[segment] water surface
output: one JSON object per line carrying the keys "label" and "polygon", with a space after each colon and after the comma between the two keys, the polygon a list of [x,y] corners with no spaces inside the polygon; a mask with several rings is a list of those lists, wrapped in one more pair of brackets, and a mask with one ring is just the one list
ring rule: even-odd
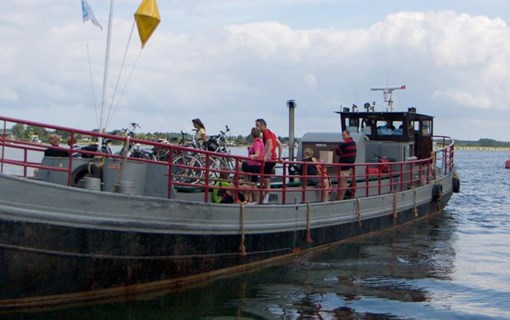
{"label": "water surface", "polygon": [[461,194],[454,194],[444,213],[399,228],[343,243],[331,250],[298,258],[275,266],[271,266],[252,272],[203,283],[198,286],[177,292],[157,293],[132,300],[63,308],[23,314],[2,315],[2,319],[510,319],[510,201],[508,196],[510,188],[510,170],[503,168],[509,154],[501,152],[456,151],[457,168],[461,181]]}

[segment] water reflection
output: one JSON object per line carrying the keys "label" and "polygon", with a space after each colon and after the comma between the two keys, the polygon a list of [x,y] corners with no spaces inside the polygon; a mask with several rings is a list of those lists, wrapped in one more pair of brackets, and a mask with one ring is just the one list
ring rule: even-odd
{"label": "water reflection", "polygon": [[[354,306],[369,299],[375,304],[391,301],[406,302],[428,302],[435,294],[429,291],[426,284],[435,280],[450,280],[454,270],[455,252],[449,242],[454,228],[454,221],[446,214],[441,216],[375,236],[340,245],[333,250],[298,260],[281,268],[279,282],[266,282],[257,285],[257,296],[251,299],[249,308],[245,305],[243,310],[251,315],[266,317],[268,311],[273,317],[289,319],[342,318],[348,317],[358,318],[359,313]],[[392,311],[387,314],[368,312],[364,317],[399,317],[399,313]],[[261,309],[266,312],[260,314]]]}
{"label": "water reflection", "polygon": [[[507,195],[510,183],[510,171],[502,168],[508,154],[457,152],[458,170],[462,182],[461,193],[454,196],[443,214],[393,230],[344,243],[333,249],[241,275],[204,283],[197,287],[181,291],[139,296],[137,300],[55,310],[22,315],[22,319],[510,319],[510,273],[508,266],[510,235],[510,199]],[[18,315],[1,315],[2,319],[20,319]]]}

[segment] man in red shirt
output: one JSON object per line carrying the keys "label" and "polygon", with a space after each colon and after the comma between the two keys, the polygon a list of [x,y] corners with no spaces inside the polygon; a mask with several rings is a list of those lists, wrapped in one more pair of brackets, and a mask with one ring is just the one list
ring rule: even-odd
{"label": "man in red shirt", "polygon": [[[267,204],[269,200],[270,182],[270,177],[269,175],[273,174],[273,170],[276,164],[276,162],[281,160],[282,144],[276,136],[271,130],[267,128],[267,122],[263,119],[256,119],[256,127],[260,129],[263,135],[263,139],[265,147],[264,154],[264,159],[265,163],[264,168],[264,173],[266,176],[264,181],[265,189],[265,193],[263,201],[264,204]],[[278,156],[276,152],[276,148],[278,148]]]}
{"label": "man in red shirt", "polygon": [[339,185],[340,189],[337,195],[337,200],[343,200],[344,198],[347,187],[347,178],[352,176],[353,171],[353,167],[348,164],[354,164],[356,159],[357,151],[357,147],[355,142],[350,135],[349,131],[345,130],[342,133],[343,142],[336,148],[336,152],[339,157],[339,163],[342,164],[340,171]]}

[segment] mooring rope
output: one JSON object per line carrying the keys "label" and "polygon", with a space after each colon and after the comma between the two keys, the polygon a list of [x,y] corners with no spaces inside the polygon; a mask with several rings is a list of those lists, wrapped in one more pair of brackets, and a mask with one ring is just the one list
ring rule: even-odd
{"label": "mooring rope", "polygon": [[[55,250],[32,248],[21,246],[5,244],[0,244],[0,248],[8,250],[28,252],[31,253],[49,255],[63,257],[83,258],[94,259],[106,259],[129,260],[151,261],[158,260],[165,260],[169,259],[172,260],[216,257],[218,258],[239,255],[237,252],[225,252],[212,254],[212,253],[195,254],[185,255],[177,255],[173,254],[169,255],[146,255],[148,256],[140,255],[136,256],[134,255],[117,255],[111,254],[89,253],[63,252]],[[249,253],[249,255],[270,254],[281,252],[285,252],[287,253],[291,252],[291,248],[281,248],[281,249],[254,251]]]}
{"label": "mooring rope", "polygon": [[393,192],[393,219],[394,223],[396,223],[398,218],[397,205],[397,192]]}
{"label": "mooring rope", "polygon": [[362,225],[361,220],[361,216],[360,199],[358,198],[356,198],[356,210],[358,218],[358,223],[360,227]]}
{"label": "mooring rope", "polygon": [[414,196],[413,199],[414,205],[413,212],[415,217],[418,217],[417,204],[417,191],[415,187],[413,185],[412,187],[414,192]]}
{"label": "mooring rope", "polygon": [[[439,194],[438,199],[436,203],[436,210],[439,211],[441,206],[440,203],[441,205],[442,197],[442,190]],[[438,185],[440,185],[439,183]]]}
{"label": "mooring rope", "polygon": [[311,216],[310,203],[308,202],[306,202],[307,208],[307,220],[306,239],[307,243],[312,243],[313,241],[311,237],[311,229],[310,231],[311,223]]}
{"label": "mooring rope", "polygon": [[240,220],[241,224],[240,227],[241,239],[240,250],[240,254],[243,258],[244,257],[248,254],[246,253],[245,238],[245,205],[242,203],[240,203],[240,208],[241,210],[240,215],[241,213]]}

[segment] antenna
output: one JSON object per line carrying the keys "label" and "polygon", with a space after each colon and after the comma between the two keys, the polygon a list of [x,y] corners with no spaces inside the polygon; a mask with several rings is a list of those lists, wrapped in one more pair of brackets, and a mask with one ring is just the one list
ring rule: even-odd
{"label": "antenna", "polygon": [[404,85],[401,86],[387,87],[373,88],[370,90],[375,91],[383,91],[384,102],[388,102],[388,106],[386,111],[393,111],[393,105],[392,94],[393,90],[403,90],[407,87]]}

